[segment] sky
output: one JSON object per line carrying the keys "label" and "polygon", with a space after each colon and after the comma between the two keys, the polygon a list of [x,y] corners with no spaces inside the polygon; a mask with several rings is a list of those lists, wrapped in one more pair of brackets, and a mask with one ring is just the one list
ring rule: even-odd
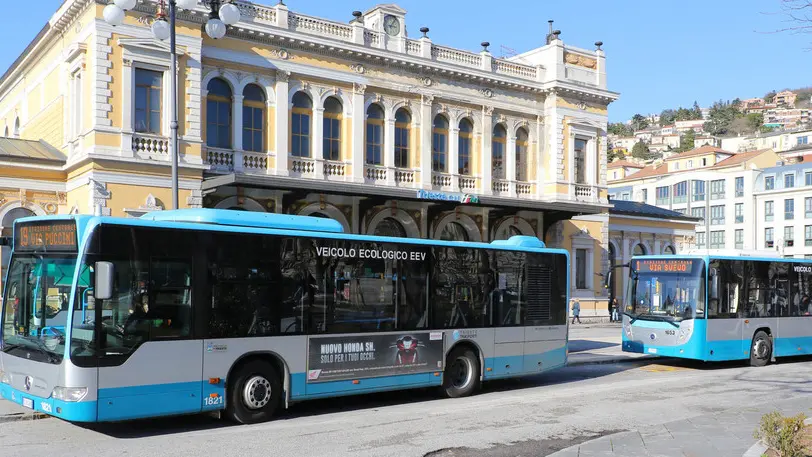
{"label": "sky", "polygon": [[[602,41],[606,53],[608,89],[620,93],[620,98],[609,106],[610,122],[625,121],[636,113],[658,113],[666,108],[689,107],[696,101],[705,108],[720,99],[760,97],[771,90],[812,86],[812,36],[774,32],[788,25],[779,0],[683,0],[679,2],[642,0],[573,0],[561,2],[550,0],[400,0],[395,2],[408,11],[405,24],[410,37],[419,37],[419,27],[428,26],[433,43],[477,51],[481,41],[489,41],[495,57],[505,54],[502,45],[519,53],[543,45],[548,28],[547,20],[553,19],[564,43],[592,50],[594,41]],[[7,21],[0,30],[0,68],[7,69],[57,9],[63,0],[36,0],[25,2],[3,0],[6,17],[22,17],[26,20]],[[366,10],[380,2],[364,0],[285,0],[290,10],[339,21],[349,21],[353,10]],[[274,5],[276,0],[254,0],[260,4]]]}

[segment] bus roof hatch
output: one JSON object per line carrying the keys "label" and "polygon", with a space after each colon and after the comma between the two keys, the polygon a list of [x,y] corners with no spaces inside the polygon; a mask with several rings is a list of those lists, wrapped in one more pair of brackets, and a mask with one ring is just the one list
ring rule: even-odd
{"label": "bus roof hatch", "polygon": [[338,233],[344,233],[343,226],[337,221],[325,218],[244,211],[216,209],[179,209],[181,210],[155,211],[144,214],[141,218],[156,221],[211,224],[219,225],[290,230]]}
{"label": "bus roof hatch", "polygon": [[491,245],[504,246],[509,246],[525,248],[545,248],[545,244],[541,240],[536,237],[532,236],[521,236],[517,235],[513,236],[506,240],[498,240],[492,241]]}

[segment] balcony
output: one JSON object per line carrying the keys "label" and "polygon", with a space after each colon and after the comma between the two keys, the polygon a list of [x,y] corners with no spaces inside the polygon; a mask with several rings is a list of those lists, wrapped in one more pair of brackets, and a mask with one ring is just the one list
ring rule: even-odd
{"label": "balcony", "polygon": [[132,140],[132,150],[138,157],[163,160],[169,160],[171,159],[169,155],[170,140],[165,137],[156,135],[142,134],[138,133],[133,135]]}

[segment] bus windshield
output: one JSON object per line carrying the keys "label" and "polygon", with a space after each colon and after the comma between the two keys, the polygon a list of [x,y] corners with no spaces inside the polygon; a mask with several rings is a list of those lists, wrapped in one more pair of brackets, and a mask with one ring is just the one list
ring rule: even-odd
{"label": "bus windshield", "polygon": [[11,262],[7,279],[2,320],[2,351],[9,354],[52,363],[60,363],[64,354],[65,336],[65,328],[70,310],[69,300],[71,287],[77,257],[30,254],[14,255]]}
{"label": "bus windshield", "polygon": [[676,322],[686,319],[704,318],[705,286],[704,261],[697,259],[634,259],[631,264],[631,281],[627,293],[625,313],[634,320],[656,320]]}

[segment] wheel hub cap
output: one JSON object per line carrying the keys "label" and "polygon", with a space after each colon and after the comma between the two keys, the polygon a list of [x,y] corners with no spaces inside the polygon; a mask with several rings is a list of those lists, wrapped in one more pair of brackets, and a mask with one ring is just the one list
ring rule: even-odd
{"label": "wheel hub cap", "polygon": [[270,382],[262,376],[254,376],[247,381],[243,390],[243,400],[246,406],[251,409],[259,409],[267,405],[270,401],[272,392]]}
{"label": "wheel hub cap", "polygon": [[762,359],[766,357],[767,355],[767,347],[766,343],[762,340],[758,340],[755,344],[754,352],[757,357]]}
{"label": "wheel hub cap", "polygon": [[468,385],[472,373],[469,361],[463,358],[456,358],[452,364],[450,372],[452,383],[455,388],[462,388]]}

